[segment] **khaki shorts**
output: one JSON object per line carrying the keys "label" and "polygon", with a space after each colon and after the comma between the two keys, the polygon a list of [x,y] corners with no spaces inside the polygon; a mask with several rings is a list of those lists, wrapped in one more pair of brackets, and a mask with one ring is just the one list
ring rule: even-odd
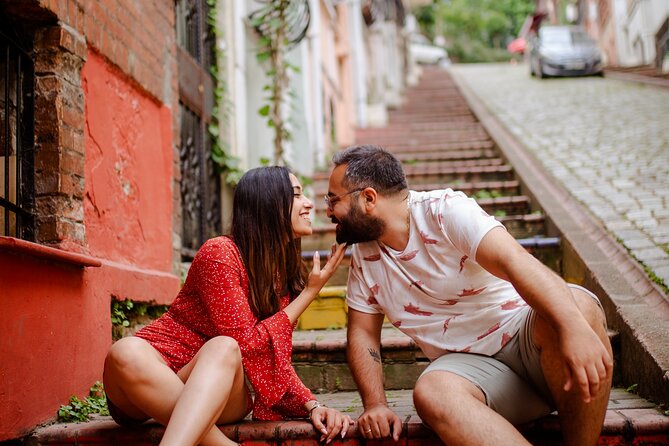
{"label": "khaki shorts", "polygon": [[[448,371],[466,379],[481,389],[485,396],[487,405],[513,424],[521,424],[544,416],[555,410],[555,405],[547,385],[541,368],[539,351],[533,341],[533,329],[536,313],[528,306],[523,316],[524,321],[518,333],[498,352],[493,357],[469,353],[448,353],[431,362],[421,375],[436,371]],[[569,284],[570,288],[582,290],[592,297],[601,308],[599,300],[591,291],[577,285]]]}

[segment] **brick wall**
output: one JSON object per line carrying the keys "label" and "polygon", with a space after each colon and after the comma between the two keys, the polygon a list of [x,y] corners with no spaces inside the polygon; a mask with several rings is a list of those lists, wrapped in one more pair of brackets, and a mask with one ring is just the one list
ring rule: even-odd
{"label": "brick wall", "polygon": [[152,96],[163,103],[171,104],[176,94],[176,51],[174,31],[175,23],[174,0],[40,0],[40,5],[56,14],[60,20],[71,28],[73,33],[84,38],[89,47],[93,48],[135,81]]}
{"label": "brick wall", "polygon": [[[173,190],[178,190],[179,169],[177,148],[179,139],[178,113],[178,95],[174,0],[4,0],[0,0],[0,8],[22,25],[29,24],[34,31],[34,45],[36,61],[36,141],[35,152],[36,174],[36,238],[38,242],[86,253],[86,236],[83,218],[84,170],[84,95],[80,74],[89,50],[99,54],[135,87],[158,103],[167,105],[172,111],[173,129],[173,176],[175,183]],[[179,196],[175,196],[173,231],[175,243],[173,259],[178,260],[180,217]]]}

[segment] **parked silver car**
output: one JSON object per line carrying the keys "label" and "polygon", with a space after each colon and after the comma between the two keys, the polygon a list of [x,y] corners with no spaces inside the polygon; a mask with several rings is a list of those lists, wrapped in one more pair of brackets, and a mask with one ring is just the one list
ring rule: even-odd
{"label": "parked silver car", "polygon": [[603,75],[602,55],[594,40],[581,27],[573,26],[542,26],[539,30],[538,34],[531,38],[529,42],[530,49],[529,54],[530,75],[541,78],[549,76]]}
{"label": "parked silver car", "polygon": [[427,37],[418,33],[412,33],[410,36],[410,42],[409,49],[415,62],[421,64],[436,64],[443,67],[450,65],[450,60],[446,51],[443,47],[432,44]]}

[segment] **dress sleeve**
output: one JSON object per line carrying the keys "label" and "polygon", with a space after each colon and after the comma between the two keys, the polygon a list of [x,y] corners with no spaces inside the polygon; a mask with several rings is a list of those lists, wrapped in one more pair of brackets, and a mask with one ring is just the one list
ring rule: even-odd
{"label": "dress sleeve", "polygon": [[[248,302],[248,286],[246,272],[236,247],[231,240],[219,238],[210,241],[202,247],[191,267],[196,276],[200,297],[208,315],[218,334],[234,338],[239,344],[246,375],[255,391],[254,416],[262,416],[266,411],[270,419],[282,419],[281,415],[272,409],[286,395],[301,395],[308,391],[297,377],[291,364],[292,344],[292,326],[286,313],[281,311],[266,319],[259,321],[254,315]],[[291,380],[285,379],[291,376],[296,376]]]}

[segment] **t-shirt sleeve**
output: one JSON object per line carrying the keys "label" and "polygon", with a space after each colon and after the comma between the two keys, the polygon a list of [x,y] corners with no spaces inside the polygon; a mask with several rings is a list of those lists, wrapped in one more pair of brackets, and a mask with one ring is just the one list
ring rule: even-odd
{"label": "t-shirt sleeve", "polygon": [[366,283],[364,279],[362,269],[359,265],[361,264],[360,257],[356,247],[354,247],[350,265],[347,286],[347,295],[346,302],[349,307],[361,312],[373,314],[378,314],[383,313],[375,298],[375,291],[370,288]]}
{"label": "t-shirt sleeve", "polygon": [[257,407],[262,414],[263,408],[270,408],[279,402],[286,394],[295,395],[306,395],[304,386],[299,379],[287,380],[287,376],[296,375],[291,363],[292,347],[292,326],[286,313],[281,311],[268,318],[259,321],[252,312],[248,300],[248,291],[244,283],[245,271],[237,250],[232,241],[215,243],[211,240],[199,252],[191,267],[190,274],[195,274],[200,296],[206,311],[218,334],[235,338],[240,348],[245,372],[255,391],[256,397],[254,413]]}
{"label": "t-shirt sleeve", "polygon": [[472,259],[476,259],[476,252],[480,242],[491,229],[498,227],[504,227],[501,223],[482,209],[474,199],[467,197],[463,192],[457,192],[447,189],[441,197],[436,208],[436,215],[440,228],[444,234],[458,250]]}

